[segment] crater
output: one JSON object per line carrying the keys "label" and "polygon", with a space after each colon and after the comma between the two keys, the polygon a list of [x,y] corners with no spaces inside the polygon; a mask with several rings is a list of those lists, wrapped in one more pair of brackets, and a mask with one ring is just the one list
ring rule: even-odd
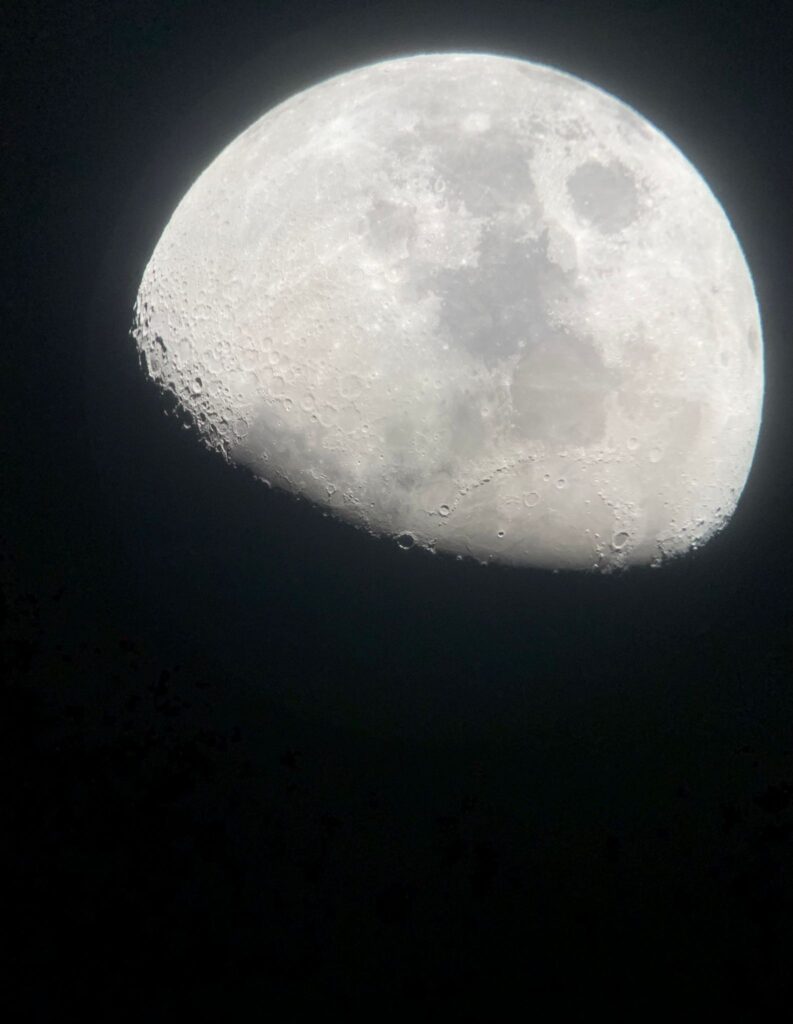
{"label": "crater", "polygon": [[638,194],[635,180],[626,167],[617,160],[606,164],[595,161],[587,161],[575,170],[568,178],[567,187],[576,214],[593,225],[604,234],[613,234],[623,229],[635,220],[638,212]]}

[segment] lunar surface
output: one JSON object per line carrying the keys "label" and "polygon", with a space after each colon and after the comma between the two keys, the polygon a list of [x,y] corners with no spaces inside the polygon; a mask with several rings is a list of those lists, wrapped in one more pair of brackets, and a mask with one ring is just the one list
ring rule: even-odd
{"label": "lunar surface", "polygon": [[706,541],[730,520],[748,475],[759,431],[763,392],[762,328],[751,276],[730,222],[702,177],[670,140],[622,101],[567,73],[499,55],[421,54],[355,69],[296,94],[270,111],[233,141],[201,175],[179,204],[146,267],[136,304],[133,334],[147,374],[177,397],[207,444],[237,465],[399,545],[532,567],[610,571],[631,565],[657,565]]}

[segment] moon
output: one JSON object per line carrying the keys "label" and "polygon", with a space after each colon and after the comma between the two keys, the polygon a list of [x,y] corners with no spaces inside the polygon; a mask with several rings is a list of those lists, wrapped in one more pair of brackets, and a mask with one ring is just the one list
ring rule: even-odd
{"label": "moon", "polygon": [[752,277],[728,217],[701,175],[670,140],[625,102],[572,75],[537,63],[484,53],[434,53],[398,58],[351,70],[307,88],[274,107],[228,145],[196,180],[173,213],[146,267],[137,297],[132,332],[147,375],[178,398],[206,444],[232,463],[376,535],[454,555],[535,568],[610,571],[636,565],[656,566],[701,545],[728,523],[744,487],[756,447],[763,401],[762,331]]}

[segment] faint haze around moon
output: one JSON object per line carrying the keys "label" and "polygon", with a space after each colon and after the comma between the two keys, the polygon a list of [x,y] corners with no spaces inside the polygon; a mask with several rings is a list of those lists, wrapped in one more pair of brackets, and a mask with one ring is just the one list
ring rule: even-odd
{"label": "faint haze around moon", "polygon": [[656,565],[701,544],[728,522],[747,480],[759,431],[763,396],[762,331],[751,275],[727,216],[701,176],[670,140],[626,104],[578,78],[542,65],[486,54],[440,53],[401,58],[351,70],[298,93],[265,114],[226,148],[195,182],[173,214],[145,270],[136,305],[133,333],[149,376],[178,397],[210,447],[264,479],[379,535],[478,560],[556,569],[609,570],[630,565]]}

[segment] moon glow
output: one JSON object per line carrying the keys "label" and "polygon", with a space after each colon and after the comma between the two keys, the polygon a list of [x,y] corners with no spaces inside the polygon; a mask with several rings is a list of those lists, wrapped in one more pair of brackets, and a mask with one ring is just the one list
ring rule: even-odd
{"label": "moon glow", "polygon": [[256,475],[374,533],[441,552],[532,567],[607,571],[631,565],[656,565],[703,543],[728,523],[751,468],[761,419],[763,366],[760,318],[751,275],[727,216],[702,177],[670,140],[624,102],[567,73],[521,60],[484,54],[422,54],[355,69],[302,91],[272,109],[228,145],[195,182],[174,212],[145,270],[136,303],[133,333],[147,373],[177,397],[210,447]]}

